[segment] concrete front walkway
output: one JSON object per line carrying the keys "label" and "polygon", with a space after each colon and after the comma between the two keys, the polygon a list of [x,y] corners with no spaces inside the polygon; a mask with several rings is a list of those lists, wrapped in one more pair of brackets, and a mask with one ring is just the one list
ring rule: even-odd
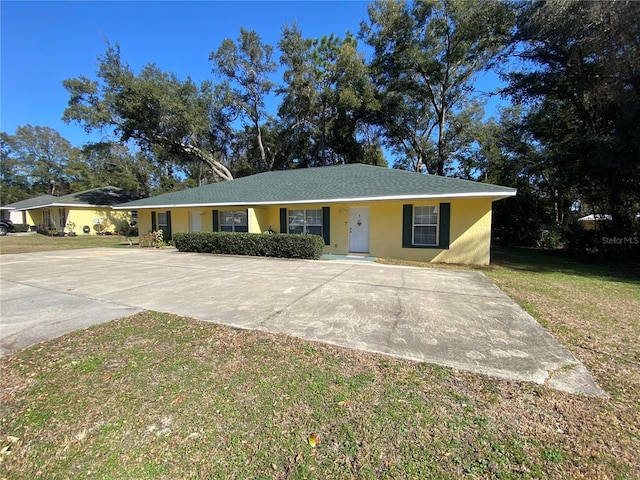
{"label": "concrete front walkway", "polygon": [[369,262],[312,261],[220,256],[180,253],[172,249],[148,250],[122,248],[76,250],[0,256],[0,353],[5,354],[52,337],[145,310],[167,312],[241,328],[283,333],[307,339],[485,374],[507,379],[529,381],[566,391],[606,396],[582,364],[533,319],[480,272],[386,266]]}

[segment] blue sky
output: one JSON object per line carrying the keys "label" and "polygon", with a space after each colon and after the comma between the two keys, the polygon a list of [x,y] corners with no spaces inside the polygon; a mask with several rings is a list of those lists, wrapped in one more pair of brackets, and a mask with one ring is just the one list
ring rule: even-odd
{"label": "blue sky", "polygon": [[[314,38],[333,33],[342,37],[348,30],[357,35],[360,21],[368,19],[366,1],[207,1],[185,2],[164,1],[116,2],[109,1],[47,2],[9,1],[1,0],[1,18],[0,130],[12,134],[18,126],[27,124],[52,127],[78,147],[91,139],[79,126],[65,124],[61,119],[69,97],[62,85],[62,80],[83,75],[95,79],[97,59],[106,49],[105,39],[120,44],[123,59],[137,72],[145,63],[155,62],[161,69],[174,72],[182,79],[189,75],[197,82],[212,78],[209,55],[226,38],[237,39],[240,27],[257,31],[264,42],[276,46],[283,25],[297,23],[305,36]],[[477,88],[488,91],[495,80],[489,76]],[[281,82],[281,75],[274,81]]]}

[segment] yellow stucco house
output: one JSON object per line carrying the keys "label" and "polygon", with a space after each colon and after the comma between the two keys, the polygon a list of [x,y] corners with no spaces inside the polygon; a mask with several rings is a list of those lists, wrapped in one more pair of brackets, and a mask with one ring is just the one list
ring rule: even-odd
{"label": "yellow stucco house", "polygon": [[15,223],[26,224],[36,228],[39,232],[55,234],[59,232],[78,235],[92,235],[108,233],[117,233],[124,223],[129,224],[132,220],[132,212],[128,210],[112,210],[113,205],[139,198],[117,187],[107,186],[61,196],[45,195],[7,205],[3,208],[9,211],[9,218]]}
{"label": "yellow stucco house", "polygon": [[269,172],[157,196],[118,205],[114,209],[137,210],[140,235],[162,229],[166,240],[175,232],[208,231],[248,232],[259,234],[270,230],[282,233],[318,234],[325,239],[325,254],[342,255],[354,254],[422,261],[486,265],[490,260],[492,201],[516,195],[515,189],[488,184],[359,164]]}

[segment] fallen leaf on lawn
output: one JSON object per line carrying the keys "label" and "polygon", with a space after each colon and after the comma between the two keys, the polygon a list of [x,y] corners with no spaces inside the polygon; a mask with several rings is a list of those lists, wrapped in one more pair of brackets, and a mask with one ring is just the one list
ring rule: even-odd
{"label": "fallen leaf on lawn", "polygon": [[352,403],[348,400],[344,400],[346,401],[342,401],[338,402],[338,405],[341,406],[348,406]]}
{"label": "fallen leaf on lawn", "polygon": [[298,463],[303,459],[303,455],[302,451],[299,451],[296,456],[294,461],[296,462],[294,463]]}
{"label": "fallen leaf on lawn", "polygon": [[103,381],[105,382],[109,381],[113,376],[112,374],[106,374],[105,376],[104,374]]}
{"label": "fallen leaf on lawn", "polygon": [[310,446],[314,447],[320,444],[320,438],[317,434],[313,433],[309,435],[307,440]]}
{"label": "fallen leaf on lawn", "polygon": [[179,397],[176,399],[176,403],[178,404],[181,404],[183,401],[183,397]]}

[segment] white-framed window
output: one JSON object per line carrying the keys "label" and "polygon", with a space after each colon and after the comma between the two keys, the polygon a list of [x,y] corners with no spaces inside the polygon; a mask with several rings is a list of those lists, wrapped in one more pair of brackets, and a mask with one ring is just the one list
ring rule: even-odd
{"label": "white-framed window", "polygon": [[413,244],[421,246],[434,246],[438,244],[438,206],[414,206],[413,227]]}
{"label": "white-framed window", "polygon": [[220,231],[227,232],[248,232],[248,216],[246,210],[237,210],[233,211],[219,211]]}
{"label": "white-framed window", "polygon": [[318,209],[296,210],[292,209],[288,211],[288,233],[293,234],[313,234],[321,236],[323,235],[323,220],[322,209]]}

